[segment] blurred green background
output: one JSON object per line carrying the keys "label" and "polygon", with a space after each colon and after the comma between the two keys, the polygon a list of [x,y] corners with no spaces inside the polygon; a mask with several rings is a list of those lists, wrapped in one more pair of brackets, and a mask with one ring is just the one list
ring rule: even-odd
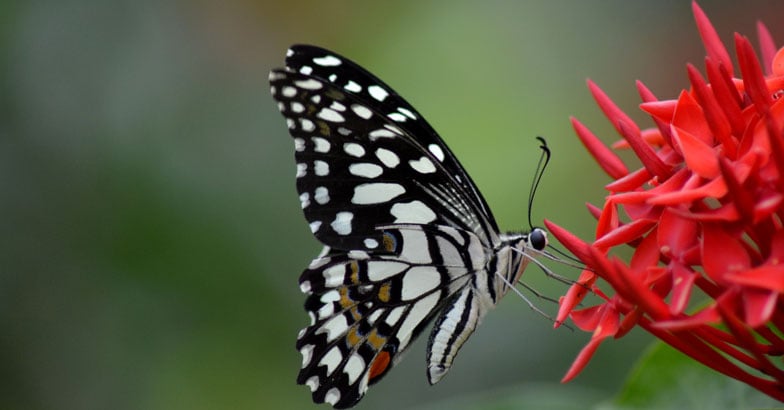
{"label": "blurred green background", "polygon": [[[641,79],[661,98],[673,98],[686,83],[685,62],[701,65],[704,55],[688,1],[488,2],[446,1],[420,2],[263,2],[259,1],[46,1],[0,2],[0,168],[2,241],[0,261],[0,409],[224,409],[313,408],[308,389],[294,382],[301,360],[293,345],[298,330],[308,322],[297,285],[297,276],[319,249],[302,216],[294,186],[293,144],[269,94],[267,71],[282,64],[288,44],[303,42],[329,47],[369,68],[407,98],[443,136],[479,185],[503,229],[525,229],[529,183],[539,153],[533,136],[546,135],[554,155],[533,207],[536,222],[546,217],[589,239],[593,229],[584,202],[602,203],[604,177],[574,136],[567,118],[577,116],[608,142],[616,139],[584,86],[589,76],[646,127],[651,125],[638,110],[634,80]],[[370,391],[358,408],[503,408],[514,405],[540,407],[544,391],[582,407],[612,396],[650,336],[638,333],[603,346],[586,371],[568,386],[557,383],[589,335],[553,327],[512,295],[490,315],[462,351],[450,375],[434,388],[426,385],[423,340],[412,346],[406,360]],[[702,5],[726,42],[736,30],[752,36],[757,17],[763,19],[780,42],[784,3],[704,1]],[[530,268],[525,282],[555,297],[566,288]],[[559,266],[557,271],[574,278],[578,272]],[[555,312],[555,305],[538,302],[546,311]]]}

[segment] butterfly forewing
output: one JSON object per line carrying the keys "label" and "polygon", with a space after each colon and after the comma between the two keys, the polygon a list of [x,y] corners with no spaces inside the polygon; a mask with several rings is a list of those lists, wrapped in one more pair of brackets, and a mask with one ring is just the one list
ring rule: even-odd
{"label": "butterfly forewing", "polygon": [[[297,164],[297,186],[305,215],[315,236],[325,245],[344,250],[360,249],[381,250],[382,240],[375,226],[396,223],[441,224],[458,226],[477,233],[489,244],[495,231],[471,197],[442,163],[441,159],[392,119],[365,104],[356,94],[320,78],[296,72],[279,70],[273,71],[271,83],[282,112],[287,118],[290,132],[295,140],[295,157]],[[446,147],[441,147],[437,153],[447,152]]]}
{"label": "butterfly forewing", "polygon": [[288,70],[302,73],[335,85],[353,96],[360,103],[392,121],[394,125],[406,131],[423,150],[431,153],[443,166],[455,185],[460,187],[466,198],[482,215],[492,229],[497,232],[498,228],[486,202],[468,174],[455,156],[421,114],[395,91],[374,75],[350,60],[334,52],[310,45],[294,45],[287,51],[286,66]]}

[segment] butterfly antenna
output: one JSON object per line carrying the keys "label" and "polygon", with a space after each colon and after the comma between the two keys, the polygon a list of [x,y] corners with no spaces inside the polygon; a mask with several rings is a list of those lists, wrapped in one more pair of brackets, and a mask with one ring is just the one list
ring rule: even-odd
{"label": "butterfly antenna", "polygon": [[532,208],[536,192],[545,170],[549,162],[551,156],[551,152],[548,147],[545,139],[540,136],[535,137],[540,143],[540,149],[542,150],[542,154],[539,159],[529,193],[528,204],[528,217],[529,227],[533,230],[532,215]]}

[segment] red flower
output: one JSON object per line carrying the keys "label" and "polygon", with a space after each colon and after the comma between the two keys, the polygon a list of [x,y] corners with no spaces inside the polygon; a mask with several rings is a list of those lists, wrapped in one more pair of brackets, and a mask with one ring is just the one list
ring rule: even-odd
{"label": "red flower", "polygon": [[[776,399],[784,401],[784,337],[784,133],[784,67],[784,48],[777,53],[766,27],[758,25],[764,71],[748,39],[736,34],[735,47],[741,73],[735,77],[729,55],[706,16],[695,2],[692,9],[708,55],[705,61],[706,79],[692,64],[686,68],[692,89],[682,91],[676,100],[659,101],[641,82],[636,85],[643,101],[640,108],[651,116],[656,127],[642,130],[593,83],[588,83],[589,90],[623,139],[613,146],[617,149],[631,148],[643,165],[633,172],[576,118],[571,120],[577,135],[605,172],[616,181],[604,186],[609,192],[602,209],[589,205],[589,212],[598,220],[595,242],[588,244],[552,222],[545,221],[552,233],[588,267],[562,299],[558,321],[569,315],[580,329],[593,332],[592,339],[577,358],[563,380],[573,379],[586,365],[600,343],[608,337],[620,337],[637,325],[707,366],[750,385]],[[575,309],[590,291],[604,300],[598,306]],[[611,254],[616,249],[629,245],[635,250],[628,264]],[[598,288],[603,281],[614,291],[607,295]],[[695,294],[708,295],[707,305],[702,300]]]}

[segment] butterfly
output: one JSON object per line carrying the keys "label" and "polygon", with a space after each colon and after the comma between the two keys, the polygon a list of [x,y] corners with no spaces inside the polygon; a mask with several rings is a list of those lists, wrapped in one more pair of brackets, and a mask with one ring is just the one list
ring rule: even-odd
{"label": "butterfly", "polygon": [[306,296],[305,307],[311,324],[299,332],[296,347],[303,357],[297,383],[309,386],[314,402],[345,408],[355,405],[402,357],[405,350],[433,319],[434,323],[427,346],[427,380],[434,385],[450,370],[457,353],[485,316],[517,282],[530,260],[548,245],[547,232],[537,227],[526,233],[501,233],[484,197],[444,141],[411,105],[374,75],[339,54],[312,45],[293,45],[287,52],[285,68],[272,70],[269,76],[272,94],[295,142],[296,184],[302,209],[314,236],[325,246],[299,277],[299,287]]}

